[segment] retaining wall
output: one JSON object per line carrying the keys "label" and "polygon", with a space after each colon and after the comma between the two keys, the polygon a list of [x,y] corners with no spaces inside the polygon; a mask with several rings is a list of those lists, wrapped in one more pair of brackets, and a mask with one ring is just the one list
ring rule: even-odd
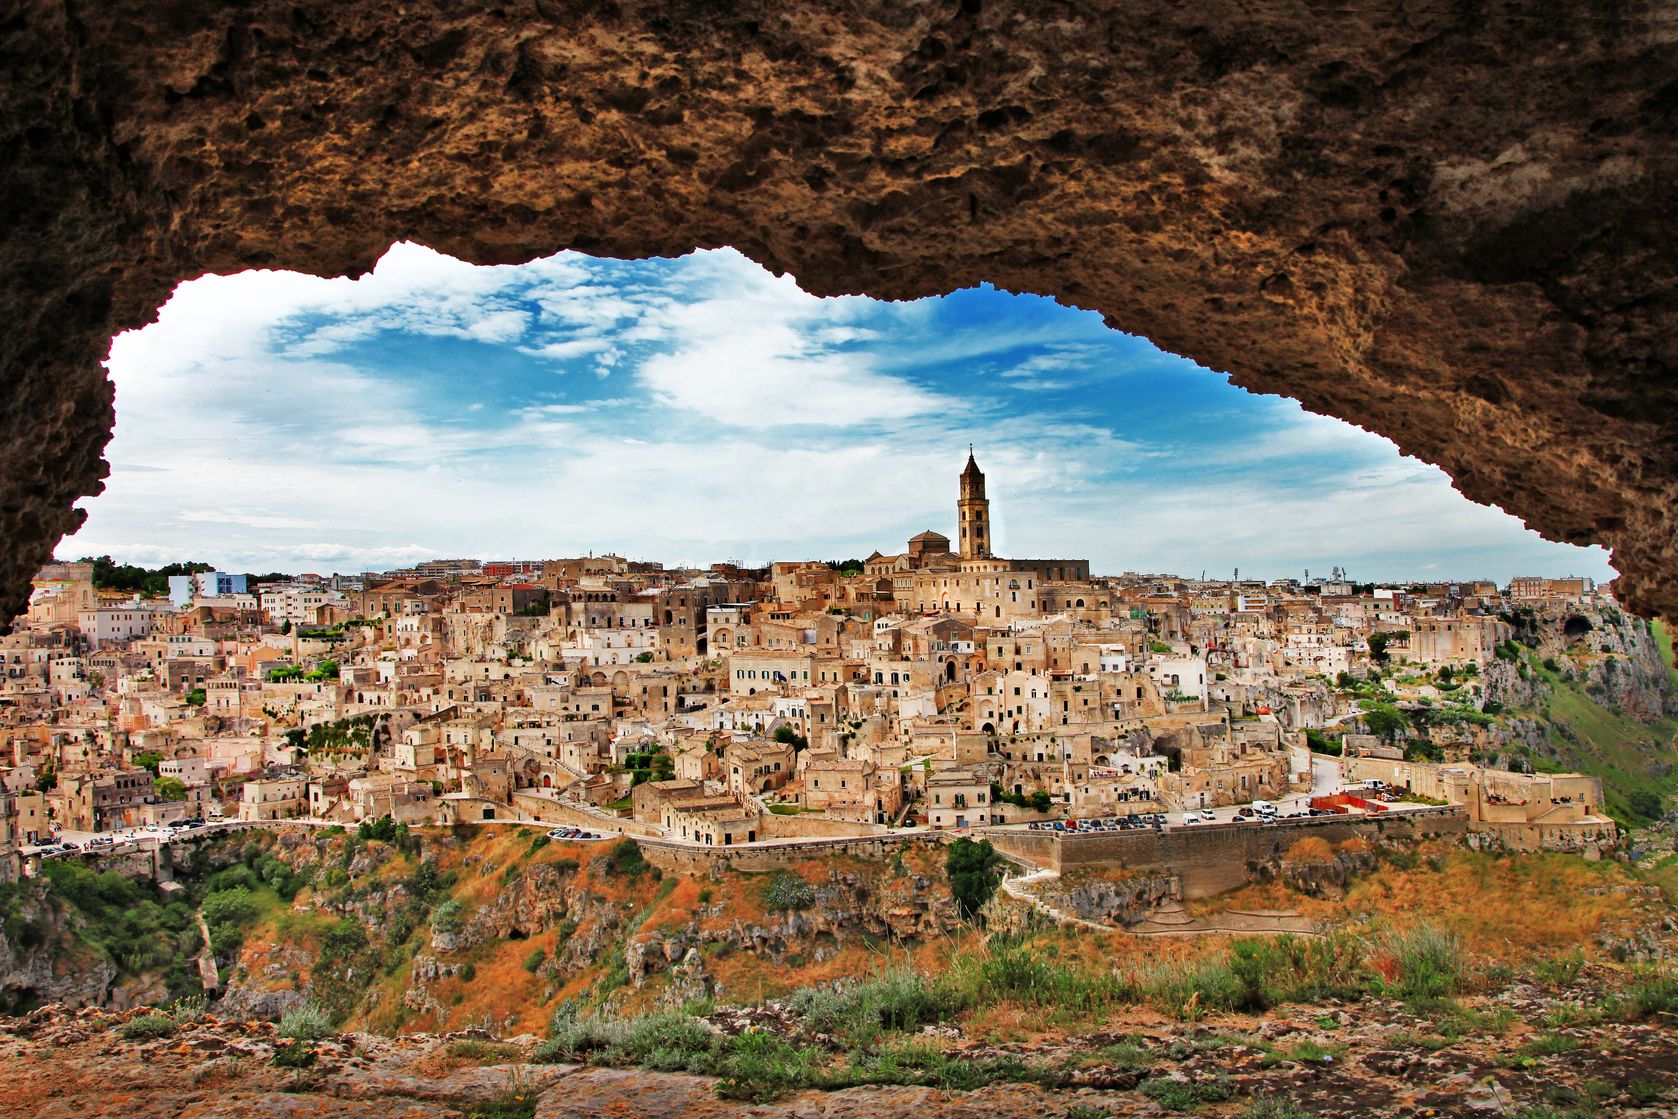
{"label": "retaining wall", "polygon": [[1181,877],[1184,899],[1207,897],[1246,885],[1249,864],[1271,863],[1302,838],[1313,835],[1334,843],[1360,837],[1378,843],[1436,836],[1461,836],[1468,831],[1467,815],[1460,807],[1444,807],[1365,817],[1333,816],[1261,823],[1213,824],[1116,833],[1084,834],[988,829],[983,833],[1000,849],[1059,872],[1080,867],[1161,868]]}
{"label": "retaining wall", "polygon": [[944,836],[927,834],[907,836],[889,835],[801,840],[794,842],[728,846],[701,846],[660,838],[639,840],[640,847],[647,860],[664,871],[691,875],[708,874],[715,868],[727,868],[747,872],[770,871],[814,858],[844,855],[873,860],[884,860],[913,844],[940,845],[946,840]]}
{"label": "retaining wall", "polygon": [[760,818],[757,829],[760,839],[844,838],[863,837],[889,834],[889,830],[883,826],[875,824],[837,820],[811,815],[781,815],[766,812]]}
{"label": "retaining wall", "polygon": [[593,830],[620,831],[637,837],[658,835],[658,831],[650,825],[640,823],[628,818],[622,818],[534,794],[514,792],[512,806],[526,817],[549,824],[563,824]]}

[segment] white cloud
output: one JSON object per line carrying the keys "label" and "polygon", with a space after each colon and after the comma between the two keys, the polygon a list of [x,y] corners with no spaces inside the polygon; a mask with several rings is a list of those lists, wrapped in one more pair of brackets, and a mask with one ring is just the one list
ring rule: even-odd
{"label": "white cloud", "polygon": [[[1300,411],[1191,453],[1167,429],[1143,444],[1084,414],[1036,409],[974,377],[943,390],[908,373],[937,366],[982,368],[997,383],[1040,389],[1114,374],[1086,313],[1051,322],[986,322],[941,334],[930,303],[882,305],[858,298],[820,300],[727,250],[658,266],[592,262],[569,253],[521,268],[475,268],[415,245],[397,245],[360,281],[268,272],[209,278],[180,286],[153,327],[116,338],[110,360],[118,411],[108,492],[88,503],[90,522],[59,554],[109,553],[139,563],[194,558],[251,571],[298,565],[359,571],[444,554],[540,557],[613,549],[672,562],[849,556],[899,548],[919,528],[953,530],[956,478],[971,440],[989,477],[1000,550],[1021,555],[1090,555],[1099,570],[1198,570],[1222,557],[1275,574],[1339,560],[1418,566],[1452,556],[1513,555],[1537,568],[1605,573],[1602,554],[1542,543],[1503,514],[1461,500],[1440,473],[1359,430]],[[474,341],[530,358],[530,380],[510,388],[482,368],[417,372],[370,363],[368,342],[384,333]],[[588,399],[598,380],[553,376],[564,365],[620,378],[610,399]],[[1345,463],[1328,474],[1296,466],[1313,455]]]}

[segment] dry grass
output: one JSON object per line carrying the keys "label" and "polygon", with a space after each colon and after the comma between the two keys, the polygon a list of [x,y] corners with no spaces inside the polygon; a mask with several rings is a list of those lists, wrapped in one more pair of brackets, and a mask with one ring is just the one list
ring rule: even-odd
{"label": "dry grass", "polygon": [[1334,855],[1334,848],[1327,840],[1316,836],[1308,836],[1295,841],[1283,856],[1283,861],[1299,863],[1332,861]]}
{"label": "dry grass", "polygon": [[[1566,855],[1490,855],[1441,844],[1422,848],[1409,869],[1386,863],[1373,873],[1354,878],[1343,901],[1327,901],[1306,896],[1277,881],[1250,885],[1240,890],[1188,904],[1191,915],[1208,916],[1231,909],[1285,909],[1317,921],[1354,926],[1373,920],[1404,926],[1424,918],[1447,924],[1461,936],[1465,947],[1480,958],[1518,963],[1594,940],[1599,933],[1635,925],[1644,919],[1649,902],[1628,891],[1637,883],[1625,868],[1612,862],[1590,863]],[[1314,838],[1299,841],[1287,854],[1289,860],[1299,859],[1301,846],[1322,842]]]}
{"label": "dry grass", "polygon": [[[1561,856],[1494,857],[1439,844],[1353,881],[1345,900],[1331,902],[1302,896],[1278,881],[1257,885],[1188,906],[1197,915],[1232,908],[1284,909],[1355,930],[1405,929],[1423,918],[1451,928],[1467,953],[1478,960],[1529,963],[1643,918],[1651,902],[1624,888],[1638,885],[1632,873],[1614,863],[1592,864]],[[636,940],[693,928],[714,942],[723,930],[781,919],[764,910],[763,894],[771,875],[730,871],[705,877],[595,874],[589,864],[607,853],[607,845],[550,843],[532,849],[530,830],[484,829],[452,849],[433,848],[442,870],[457,873],[451,894],[472,910],[491,901],[518,870],[568,859],[577,862],[574,885],[620,916]],[[428,952],[427,931],[419,928],[405,958],[377,977],[358,1017],[345,1025],[387,1032],[443,1031],[488,1021],[507,1033],[543,1033],[556,1004],[598,1002],[601,981],[621,949],[622,924],[607,941],[600,962],[555,979],[542,968],[534,974],[525,965],[536,948],[551,960],[564,951],[559,928],[481,946],[447,961],[473,967],[474,977],[443,979],[427,986],[435,1005],[418,1011],[404,1006],[413,952]],[[821,944],[833,954],[817,962],[812,945],[781,960],[746,952],[705,950],[705,966],[728,1003],[783,997],[798,988],[872,974],[893,963],[933,975],[986,950],[982,934],[964,931],[907,948],[874,944],[855,937]],[[1188,963],[1227,954],[1232,937],[1140,938],[1115,930],[1056,929],[1030,935],[1029,948],[1085,974],[1129,973],[1144,964]],[[849,857],[807,860],[788,869],[819,888],[834,874],[862,877],[876,897],[913,888],[913,875],[944,889],[942,851],[910,846],[896,859],[878,863]],[[1079,1019],[1078,1013],[1002,1002],[973,1009],[965,1026],[971,1036],[1002,1042],[1106,1029],[1111,1022]],[[308,949],[326,919],[306,910],[306,892],[294,909],[247,931],[246,966],[289,978],[297,969],[289,950]],[[608,994],[616,1012],[652,1010],[667,990],[668,978],[658,973],[639,989],[626,984]],[[1293,862],[1332,859],[1337,848],[1314,836],[1296,842],[1285,857]],[[415,861],[396,856],[379,871],[382,879],[412,875]],[[1080,871],[1078,876],[1123,882],[1138,872],[1117,869]],[[1124,1008],[1123,1018],[1139,1023],[1157,1016],[1148,1007]],[[702,892],[716,913],[697,917]],[[1365,842],[1353,839],[1337,849],[1357,852]],[[597,931],[586,924],[571,934],[583,938]]]}

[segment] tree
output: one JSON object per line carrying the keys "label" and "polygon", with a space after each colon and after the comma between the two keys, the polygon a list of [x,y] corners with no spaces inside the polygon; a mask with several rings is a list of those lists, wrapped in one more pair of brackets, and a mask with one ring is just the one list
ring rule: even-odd
{"label": "tree", "polygon": [[332,679],[336,679],[339,673],[340,664],[337,660],[325,659],[315,669],[305,674],[304,679],[313,682],[320,682]]}
{"label": "tree", "polygon": [[1387,664],[1390,658],[1386,648],[1396,634],[1385,632],[1380,632],[1369,635],[1368,644],[1372,659],[1381,664]]}
{"label": "tree", "polygon": [[970,920],[975,918],[994,893],[1001,880],[1002,856],[996,852],[989,840],[977,841],[965,837],[957,839],[950,847],[946,861],[946,868],[952,893],[963,916]]}
{"label": "tree", "polygon": [[783,725],[775,729],[773,740],[779,743],[792,745],[795,752],[807,748],[809,744],[807,738],[795,732],[790,726]]}
{"label": "tree", "polygon": [[134,756],[132,764],[149,770],[155,777],[158,773],[160,764],[163,759],[162,753],[154,751],[146,751]]}
{"label": "tree", "polygon": [[207,694],[205,689],[201,688],[196,688],[186,693],[184,699],[188,705],[201,708],[207,703]]}
{"label": "tree", "polygon": [[214,570],[213,565],[195,562],[171,563],[156,569],[117,563],[108,555],[97,557],[84,557],[81,561],[92,565],[91,581],[96,588],[135,593],[150,597],[159,597],[168,594],[168,577],[175,575],[188,575]]}
{"label": "tree", "polygon": [[1397,708],[1383,704],[1373,704],[1359,715],[1369,732],[1378,736],[1389,742],[1395,739],[1397,735],[1407,724],[1405,717]]}
{"label": "tree", "polygon": [[1628,794],[1627,805],[1631,813],[1646,820],[1657,820],[1665,813],[1662,798],[1656,793],[1646,790],[1639,790]]}
{"label": "tree", "polygon": [[168,776],[155,778],[154,787],[157,795],[166,801],[177,802],[187,800],[187,790],[185,784],[180,779]]}
{"label": "tree", "polygon": [[1428,738],[1422,737],[1409,740],[1406,744],[1404,753],[1407,761],[1439,762],[1443,760],[1443,748]]}
{"label": "tree", "polygon": [[1309,727],[1305,732],[1309,750],[1314,753],[1332,756],[1341,756],[1343,752],[1343,745],[1341,740],[1330,740],[1322,731]]}
{"label": "tree", "polygon": [[209,894],[202,903],[202,913],[206,923],[212,926],[231,926],[236,928],[254,919],[259,911],[249,889],[243,886],[234,887]]}

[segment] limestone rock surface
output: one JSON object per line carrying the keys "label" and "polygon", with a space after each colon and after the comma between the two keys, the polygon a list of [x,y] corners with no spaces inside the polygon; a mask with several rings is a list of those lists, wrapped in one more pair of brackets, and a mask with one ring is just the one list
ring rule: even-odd
{"label": "limestone rock surface", "polygon": [[1448,471],[1465,495],[1505,507],[1553,539],[1610,544],[1632,609],[1678,615],[1678,376],[1675,372],[1678,2],[1495,2],[1462,6],[1027,3],[803,0],[444,3],[440,0],[210,4],[17,0],[0,26],[0,206],[0,306],[0,619],[23,609],[32,572],[82,519],[73,502],[101,489],[113,393],[100,365],[113,333],[145,324],[180,280],[255,267],[355,275],[402,238],[480,263],[525,261],[566,247],[625,258],[730,244],[817,292],[914,298],[979,283],[1053,295],[1259,390],[1362,425]]}

